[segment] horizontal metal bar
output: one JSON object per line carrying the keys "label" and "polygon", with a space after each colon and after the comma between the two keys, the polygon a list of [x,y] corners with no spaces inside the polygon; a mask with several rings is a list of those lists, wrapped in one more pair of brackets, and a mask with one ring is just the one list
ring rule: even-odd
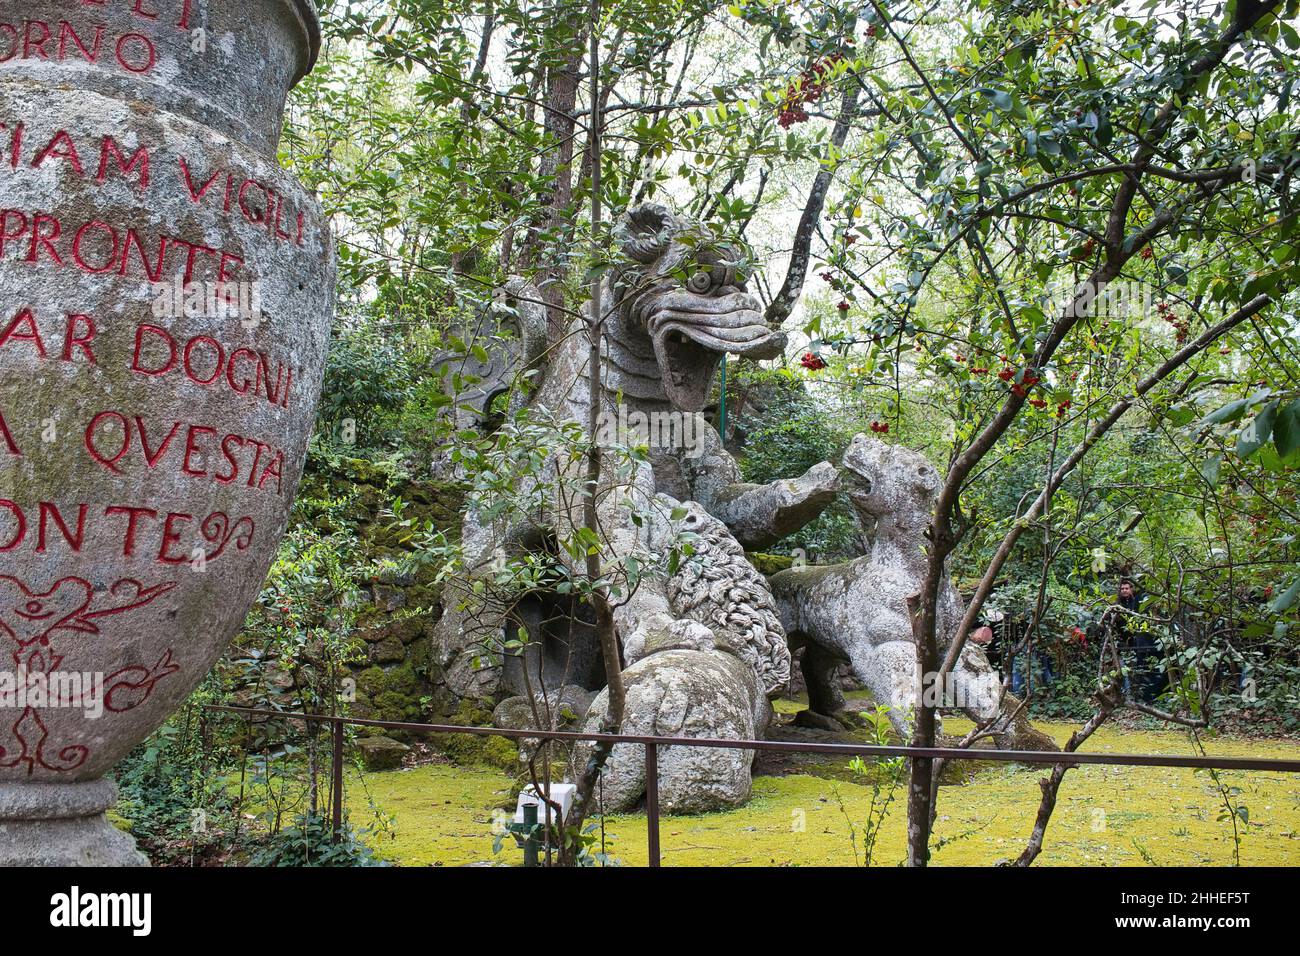
{"label": "horizontal metal bar", "polygon": [[1230,757],[997,750],[980,748],[924,747],[682,737],[671,737],[508,729],[399,722],[207,704],[209,710],[251,716],[375,727],[421,733],[455,733],[504,737],[512,739],[607,742],[631,744],[834,754],[849,756],[915,757],[1039,764],[1140,766],[1284,772],[1300,773],[1300,760]]}

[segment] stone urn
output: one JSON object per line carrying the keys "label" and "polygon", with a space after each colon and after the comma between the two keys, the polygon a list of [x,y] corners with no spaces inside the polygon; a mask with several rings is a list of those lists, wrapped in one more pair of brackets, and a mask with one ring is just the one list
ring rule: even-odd
{"label": "stone urn", "polygon": [[312,68],[321,40],[311,0],[0,0],[0,864],[116,865],[145,863],[132,841],[104,818],[115,792],[105,774],[179,705],[224,652],[258,593],[283,533],[302,469],[319,395],[333,306],[335,270],[329,229],[315,200],[276,163],[287,91]]}

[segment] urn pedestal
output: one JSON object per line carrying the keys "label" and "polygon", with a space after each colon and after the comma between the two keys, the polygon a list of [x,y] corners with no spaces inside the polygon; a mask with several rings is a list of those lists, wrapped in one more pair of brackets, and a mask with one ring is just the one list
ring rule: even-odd
{"label": "urn pedestal", "polygon": [[314,199],[277,165],[276,154],[287,91],[311,69],[319,47],[319,25],[309,0],[0,0],[0,864],[112,864],[144,862],[130,840],[105,821],[114,790],[104,776],[132,747],[159,726],[210,669],[240,627],[273,559],[300,476],[320,391],[336,278],[329,230]]}

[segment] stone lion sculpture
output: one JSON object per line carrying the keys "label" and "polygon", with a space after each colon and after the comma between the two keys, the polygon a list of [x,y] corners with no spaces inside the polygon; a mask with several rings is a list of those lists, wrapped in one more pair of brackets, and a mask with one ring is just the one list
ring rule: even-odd
{"label": "stone lion sculpture", "polygon": [[[762,733],[770,714],[769,697],[780,693],[788,680],[791,656],[768,583],[744,560],[744,548],[770,544],[816,517],[838,492],[838,475],[825,461],[798,478],[759,485],[742,483],[738,466],[710,427],[685,427],[700,422],[722,353],[770,359],[784,348],[784,334],[765,325],[759,303],[744,289],[740,250],[657,204],[631,210],[616,229],[627,263],[606,279],[601,297],[612,312],[605,321],[599,419],[603,423],[669,421],[679,425],[668,442],[651,439],[644,460],[619,458],[611,452],[596,496],[605,566],[617,568],[631,557],[650,570],[614,610],[627,690],[624,732],[745,739]],[[470,508],[462,532],[466,577],[447,589],[434,639],[436,659],[450,691],[479,700],[562,690],[567,683],[601,691],[605,679],[596,636],[581,607],[559,595],[536,595],[494,603],[475,594],[475,580],[488,581],[502,556],[538,550],[582,524],[581,501],[546,491],[574,479],[574,464],[554,458],[539,479],[520,482],[519,497],[542,499],[526,520],[489,518],[490,508]],[[693,811],[736,805],[749,797],[751,752],[676,747],[661,754],[661,794],[666,810]],[[591,410],[587,335],[580,316],[536,367],[540,380],[528,402],[535,419],[586,425]],[[632,756],[616,749],[604,773],[605,809],[627,807],[640,797],[644,783],[640,752]],[[670,575],[661,560],[683,536],[694,540],[695,553]],[[521,310],[535,310],[521,325],[536,328],[540,296],[515,283],[511,291]],[[491,653],[519,625],[531,638],[521,657]],[[587,727],[599,727],[608,699],[602,692],[586,714]]]}
{"label": "stone lion sculpture", "polygon": [[[916,652],[907,600],[920,590],[926,571],[924,537],[941,484],[940,475],[923,455],[861,434],[854,438],[842,459],[845,490],[864,527],[875,526],[874,540],[867,556],[836,565],[795,567],[775,574],[770,580],[791,645],[805,647],[802,668],[808,688],[810,711],[828,726],[838,726],[833,717],[845,707],[833,674],[844,661],[877,701],[888,706],[891,723],[902,737],[908,734],[909,713],[915,708],[920,683],[916,670]],[[976,644],[964,646],[945,698],[977,720],[986,721],[1003,711],[1012,723],[999,737],[1000,744],[1018,749],[1055,749],[1050,740],[1029,726],[1014,698],[1002,694],[1000,677]],[[945,579],[939,594],[937,632],[949,637],[959,625],[965,605],[950,580]]]}

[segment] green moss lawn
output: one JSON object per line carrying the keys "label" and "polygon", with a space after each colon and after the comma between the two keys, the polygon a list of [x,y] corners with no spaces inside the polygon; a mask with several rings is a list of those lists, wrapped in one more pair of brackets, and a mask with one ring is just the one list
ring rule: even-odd
{"label": "green moss lawn", "polygon": [[[1235,856],[1231,822],[1224,820],[1220,790],[1206,773],[1180,769],[1093,766],[1069,771],[1039,865],[1231,865]],[[814,865],[850,866],[862,860],[861,839],[850,836],[867,818],[873,795],[871,786],[854,782],[839,759],[803,773],[755,778],[753,800],[738,810],[700,816],[663,818],[662,859],[667,866]],[[509,841],[498,856],[492,856],[493,810],[507,800],[512,781],[499,770],[435,764],[408,770],[367,774],[349,781],[348,798],[355,819],[363,816],[368,800],[395,819],[394,834],[375,837],[374,844],[383,857],[406,866],[518,863],[521,855]],[[935,865],[989,865],[1020,853],[1036,812],[1042,769],[991,765],[964,784],[942,788]],[[1236,772],[1221,774],[1222,785],[1239,790],[1231,799],[1247,809],[1239,853],[1246,865],[1300,865],[1300,780],[1285,774]],[[1102,728],[1084,749],[1100,752],[1195,753],[1190,742],[1180,733]],[[628,865],[646,863],[646,819],[642,813],[607,817],[605,825],[609,853]],[[1300,741],[1208,739],[1207,751],[1216,755],[1300,758]],[[904,793],[900,786],[880,834],[872,863],[895,866],[904,856]],[[1063,743],[1074,726],[1040,722],[1036,725]],[[970,725],[949,718],[944,732],[961,733]]]}

